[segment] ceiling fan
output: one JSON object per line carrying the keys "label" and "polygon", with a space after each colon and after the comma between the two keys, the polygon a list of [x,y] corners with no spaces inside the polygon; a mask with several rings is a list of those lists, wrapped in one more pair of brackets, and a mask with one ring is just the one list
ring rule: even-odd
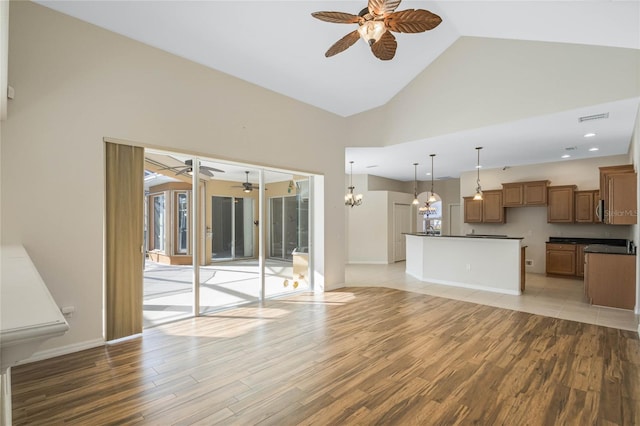
{"label": "ceiling fan", "polygon": [[249,182],[248,178],[249,176],[249,171],[245,171],[246,177],[246,181],[241,184],[243,185],[239,186],[232,186],[235,188],[243,188],[243,192],[248,193],[252,192],[253,189],[259,189],[259,187]]}
{"label": "ceiling fan", "polygon": [[[188,174],[192,173],[193,169],[193,161],[190,159],[184,161],[184,166],[165,167],[164,170],[170,170],[175,171],[175,175],[181,175]],[[224,171],[219,169],[207,166],[201,165],[199,169],[200,174],[211,178],[214,177],[214,172],[219,173],[224,173]]]}
{"label": "ceiling fan", "polygon": [[367,42],[375,56],[382,60],[389,60],[394,57],[397,46],[396,40],[390,31],[406,33],[418,33],[433,29],[441,23],[442,19],[437,15],[422,9],[410,9],[394,12],[402,0],[369,0],[367,8],[362,9],[358,15],[343,12],[323,11],[311,13],[313,17],[323,21],[335,23],[356,23],[360,27],[339,40],[329,48],[325,54],[326,57],[331,57],[347,49],[361,37]]}

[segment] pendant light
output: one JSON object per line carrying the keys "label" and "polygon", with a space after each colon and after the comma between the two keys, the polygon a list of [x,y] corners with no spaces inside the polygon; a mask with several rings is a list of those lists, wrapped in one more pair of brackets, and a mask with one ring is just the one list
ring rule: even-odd
{"label": "pendant light", "polygon": [[437,154],[430,154],[431,160],[431,192],[428,201],[430,203],[436,202],[437,200],[434,193],[434,166],[433,168],[434,162],[434,158]]}
{"label": "pendant light", "polygon": [[473,200],[479,201],[483,200],[483,196],[481,187],[480,182],[480,151],[483,147],[476,147],[477,153],[477,180],[476,193],[473,198]]}
{"label": "pendant light", "polygon": [[417,192],[417,169],[418,163],[413,163],[414,167],[414,199],[412,203],[414,205],[418,205],[419,203]]}
{"label": "pendant light", "polygon": [[353,191],[355,188],[352,183],[353,165],[354,161],[350,161],[350,185],[348,188],[348,192],[345,196],[345,205],[352,207],[361,205],[363,200],[362,194],[353,195]]}

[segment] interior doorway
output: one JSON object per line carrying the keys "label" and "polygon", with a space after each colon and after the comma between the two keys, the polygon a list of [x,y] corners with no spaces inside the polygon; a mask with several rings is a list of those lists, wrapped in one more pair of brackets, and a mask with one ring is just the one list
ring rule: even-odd
{"label": "interior doorway", "polygon": [[394,262],[397,262],[406,260],[406,249],[405,234],[411,232],[411,206],[407,204],[402,204],[394,203],[393,214],[394,224],[393,228],[394,242]]}

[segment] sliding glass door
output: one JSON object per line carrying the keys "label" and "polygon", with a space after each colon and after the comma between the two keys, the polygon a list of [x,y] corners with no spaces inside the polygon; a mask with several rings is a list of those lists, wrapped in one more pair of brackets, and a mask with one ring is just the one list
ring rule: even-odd
{"label": "sliding glass door", "polygon": [[223,196],[212,196],[212,260],[231,260],[241,258],[254,257],[253,231],[254,223],[254,208],[253,199],[249,198],[242,198]]}
{"label": "sliding glass door", "polygon": [[268,254],[269,260],[266,264],[265,273],[266,279],[265,292],[267,297],[294,291],[310,289],[309,273],[309,179],[305,177],[294,177],[294,179],[289,178],[286,188],[286,192],[281,190],[269,198],[269,204],[268,217],[269,221],[268,236]]}

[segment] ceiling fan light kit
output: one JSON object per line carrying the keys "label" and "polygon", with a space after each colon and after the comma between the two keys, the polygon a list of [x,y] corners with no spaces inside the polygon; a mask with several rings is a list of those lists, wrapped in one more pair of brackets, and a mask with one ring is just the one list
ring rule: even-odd
{"label": "ceiling fan light kit", "polygon": [[410,9],[394,12],[402,0],[368,0],[368,7],[363,9],[358,15],[343,12],[325,11],[313,12],[312,16],[322,21],[334,23],[359,24],[357,29],[346,35],[329,48],[325,54],[326,57],[331,57],[345,50],[355,43],[359,38],[363,39],[371,49],[373,54],[381,60],[391,60],[395,55],[397,44],[396,40],[391,32],[418,33],[430,30],[438,26],[443,21],[439,16],[429,11],[421,9]]}

